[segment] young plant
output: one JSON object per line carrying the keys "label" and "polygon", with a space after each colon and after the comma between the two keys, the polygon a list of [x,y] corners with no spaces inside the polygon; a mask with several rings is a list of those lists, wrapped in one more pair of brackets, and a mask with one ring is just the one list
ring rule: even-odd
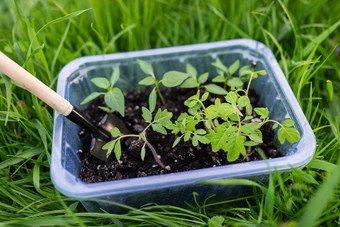
{"label": "young plant", "polygon": [[138,139],[143,141],[144,143],[141,149],[141,159],[144,160],[146,151],[146,146],[148,146],[152,153],[157,163],[164,169],[164,165],[159,158],[157,153],[153,146],[148,142],[146,135],[146,131],[150,128],[159,133],[166,135],[167,133],[166,128],[172,123],[170,119],[172,118],[173,114],[165,109],[165,110],[158,109],[154,117],[152,115],[153,110],[150,110],[150,108],[155,106],[155,100],[149,98],[149,109],[142,107],[142,112],[143,112],[142,116],[148,125],[144,129],[140,134],[122,134],[118,128],[116,127],[111,130],[111,134],[113,138],[113,140],[104,145],[103,148],[104,150],[108,150],[106,154],[108,158],[114,150],[116,159],[119,160],[121,156],[121,145],[120,140],[129,137],[135,137]]}
{"label": "young plant", "polygon": [[[278,137],[281,144],[287,140],[292,143],[298,142],[300,136],[299,132],[293,127],[294,121],[287,119],[282,124],[274,120],[270,120],[268,116],[269,112],[267,108],[252,108],[248,95],[249,85],[246,91],[242,89],[230,91],[225,97],[223,102],[217,97],[214,103],[206,107],[204,103],[207,99],[210,93],[206,92],[201,96],[199,91],[194,95],[188,98],[185,103],[188,107],[188,113],[184,113],[179,116],[175,123],[169,127],[173,134],[181,134],[174,142],[172,146],[176,146],[182,139],[188,142],[190,138],[194,147],[200,144],[211,144],[212,151],[216,152],[220,150],[227,152],[227,160],[230,162],[237,160],[241,154],[246,155],[246,147],[256,146],[263,142],[260,128],[266,123],[273,122],[273,130],[279,126]],[[253,110],[260,116],[261,122],[253,121]],[[249,83],[250,84],[252,79],[256,77],[257,73],[251,72]],[[245,108],[245,113],[240,112],[242,108]],[[261,71],[261,75],[266,73]]]}
{"label": "young plant", "polygon": [[226,89],[228,85],[230,87],[235,87],[240,89],[243,87],[244,81],[239,77],[234,77],[232,76],[236,73],[240,66],[240,64],[239,60],[236,60],[233,64],[228,67],[223,64],[221,60],[217,57],[215,62],[212,63],[213,66],[215,66],[218,74],[215,78],[213,78],[212,82],[221,83],[225,84],[223,85],[224,89]]}
{"label": "young plant", "polygon": [[161,84],[166,87],[174,87],[178,86],[183,83],[184,80],[188,78],[189,75],[187,73],[183,73],[178,71],[172,71],[166,72],[163,76],[161,80],[157,80],[157,79],[154,73],[153,67],[148,63],[142,60],[138,59],[137,60],[137,61],[142,71],[148,75],[150,76],[148,76],[140,81],[139,80],[139,85],[147,85],[145,86],[155,85],[155,86],[151,92],[149,97],[153,96],[152,97],[152,99],[157,99],[157,92],[164,106],[166,106],[166,103],[160,91],[159,85]]}
{"label": "young plant", "polygon": [[186,63],[186,72],[189,76],[181,85],[180,87],[185,88],[197,88],[198,91],[200,88],[204,88],[208,91],[214,94],[221,95],[226,95],[227,91],[219,86],[213,83],[207,84],[208,85],[204,85],[202,84],[206,83],[209,77],[209,73],[208,72],[204,73],[199,76],[197,75],[197,71],[190,63]]}
{"label": "young plant", "polygon": [[118,80],[120,75],[120,71],[118,65],[114,70],[111,76],[110,81],[108,79],[101,77],[96,77],[90,80],[96,86],[100,88],[108,90],[105,92],[94,92],[92,93],[84,99],[81,103],[81,105],[89,102],[100,96],[104,96],[105,103],[106,103],[109,108],[105,107],[98,107],[101,109],[107,112],[112,112],[117,111],[120,115],[124,117],[125,113],[125,103],[124,96],[122,92],[119,88],[115,87],[114,86]]}

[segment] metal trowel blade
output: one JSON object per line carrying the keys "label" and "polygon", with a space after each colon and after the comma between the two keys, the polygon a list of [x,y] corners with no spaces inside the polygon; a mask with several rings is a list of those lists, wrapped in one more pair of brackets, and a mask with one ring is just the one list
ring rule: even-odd
{"label": "metal trowel blade", "polygon": [[[129,132],[125,125],[123,121],[113,114],[106,114],[103,118],[99,124],[104,129],[109,132],[115,127],[119,129],[122,134],[129,134]],[[101,160],[108,162],[113,156],[112,154],[108,159],[106,155],[107,151],[102,149],[102,148],[108,141],[104,141],[98,138],[94,137],[92,137],[90,152],[92,155]]]}

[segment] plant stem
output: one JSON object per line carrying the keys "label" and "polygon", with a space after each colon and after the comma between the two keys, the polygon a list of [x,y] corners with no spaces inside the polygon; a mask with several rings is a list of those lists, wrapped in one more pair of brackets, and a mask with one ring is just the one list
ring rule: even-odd
{"label": "plant stem", "polygon": [[246,96],[248,96],[248,94],[251,82],[253,77],[253,73],[252,73],[249,80],[246,92]]}
{"label": "plant stem", "polygon": [[161,99],[162,102],[165,107],[166,107],[166,104],[164,99],[161,93],[159,88],[159,84],[157,80],[155,84],[156,85],[156,89],[158,94]]}
{"label": "plant stem", "polygon": [[[165,168],[164,164],[161,161],[158,157],[158,155],[155,149],[147,140],[144,134],[142,137],[142,138],[146,144],[150,149],[153,155],[156,162],[163,168]],[[138,135],[132,134],[128,134],[126,135],[121,136],[120,135],[119,140],[123,138],[130,137],[141,137]]]}
{"label": "plant stem", "polygon": [[157,153],[155,149],[147,140],[143,135],[143,139],[148,147],[149,147],[154,157],[154,158],[159,165],[164,169],[165,167],[164,165],[159,158]]}

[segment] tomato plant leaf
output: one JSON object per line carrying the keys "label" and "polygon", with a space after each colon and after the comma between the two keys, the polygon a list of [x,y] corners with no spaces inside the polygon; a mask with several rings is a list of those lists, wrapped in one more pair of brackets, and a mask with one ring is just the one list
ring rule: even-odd
{"label": "tomato plant leaf", "polygon": [[209,73],[207,72],[208,73],[204,73],[199,76],[198,81],[201,85],[202,84],[206,83],[206,81],[207,81],[209,77]]}
{"label": "tomato plant leaf", "polygon": [[92,93],[84,99],[81,103],[81,105],[88,103],[95,99],[101,95],[105,93],[95,92],[94,92]]}
{"label": "tomato plant leaf", "polygon": [[153,76],[149,76],[145,78],[138,82],[140,83],[137,84],[142,85],[146,85],[146,86],[150,85],[155,84],[155,78],[151,77]]}
{"label": "tomato plant leaf", "polygon": [[112,110],[113,111],[118,111],[124,118],[125,113],[124,111],[125,103],[124,96],[121,90],[117,88],[113,88],[111,91],[105,94],[104,99],[106,103]]}
{"label": "tomato plant leaf", "polygon": [[153,112],[156,106],[157,99],[157,95],[156,90],[154,87],[149,96],[149,106],[150,112]]}
{"label": "tomato plant leaf", "polygon": [[147,74],[153,76],[151,77],[155,78],[153,68],[148,62],[138,59],[137,60],[137,61],[139,65],[139,66],[143,72]]}
{"label": "tomato plant leaf", "polygon": [[98,77],[91,79],[91,82],[96,86],[100,88],[107,89],[110,87],[110,83],[108,79],[101,77]]}
{"label": "tomato plant leaf", "polygon": [[111,76],[110,81],[111,87],[112,89],[114,85],[118,80],[120,75],[120,71],[118,66],[116,66]]}
{"label": "tomato plant leaf", "polygon": [[189,75],[187,73],[183,73],[178,71],[169,71],[163,75],[163,79],[160,82],[166,87],[175,87],[180,85],[184,80],[188,78]]}
{"label": "tomato plant leaf", "polygon": [[299,141],[300,135],[299,131],[294,128],[281,127],[278,131],[278,138],[281,144],[283,144],[285,141],[285,139],[291,143],[295,143]]}
{"label": "tomato plant leaf", "polygon": [[167,133],[166,129],[160,124],[152,124],[152,129],[155,131],[164,135],[168,134]]}
{"label": "tomato plant leaf", "polygon": [[181,85],[180,87],[185,88],[194,88],[199,86],[199,84],[195,78],[189,77],[191,78],[186,79]]}
{"label": "tomato plant leaf", "polygon": [[[240,61],[237,59],[233,64],[229,66],[229,74],[232,75],[239,69],[240,65]],[[236,85],[235,87],[237,87]]]}
{"label": "tomato plant leaf", "polygon": [[215,84],[207,84],[209,85],[205,85],[204,87],[208,92],[219,95],[226,95],[227,93],[227,91],[223,88]]}
{"label": "tomato plant leaf", "polygon": [[143,106],[142,109],[142,114],[143,112],[142,116],[145,120],[146,123],[151,123],[152,119],[152,115],[150,110],[149,110]]}
{"label": "tomato plant leaf", "polygon": [[187,63],[186,66],[186,73],[190,75],[191,76],[196,80],[197,76],[197,70],[189,63]]}

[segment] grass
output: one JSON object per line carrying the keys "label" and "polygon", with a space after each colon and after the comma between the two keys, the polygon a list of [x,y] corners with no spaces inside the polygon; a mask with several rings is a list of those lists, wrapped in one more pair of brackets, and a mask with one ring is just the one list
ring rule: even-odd
{"label": "grass", "polygon": [[[252,196],[201,206],[192,206],[187,209],[170,206],[149,206],[139,209],[133,209],[126,214],[87,213],[78,201],[64,197],[55,190],[50,180],[49,171],[53,115],[53,110],[5,77],[0,75],[0,226],[95,226],[99,225],[138,226],[215,225],[219,224],[241,226],[247,225],[318,226],[332,226],[340,224],[340,131],[339,127],[340,115],[340,50],[338,44],[340,40],[340,5],[337,1],[311,0],[244,1],[202,0],[190,1],[163,0],[147,1],[98,1],[34,0],[30,1],[19,0],[15,1],[3,1],[0,5],[0,50],[9,56],[49,86],[55,89],[58,71],[72,59],[83,56],[155,48],[238,38],[251,38],[261,41],[273,50],[316,136],[318,145],[314,159],[305,168],[295,170],[283,176],[279,173],[272,174],[268,186],[254,184]],[[328,80],[332,82],[333,89],[329,89]],[[241,181],[235,183],[242,184],[250,183]]]}

